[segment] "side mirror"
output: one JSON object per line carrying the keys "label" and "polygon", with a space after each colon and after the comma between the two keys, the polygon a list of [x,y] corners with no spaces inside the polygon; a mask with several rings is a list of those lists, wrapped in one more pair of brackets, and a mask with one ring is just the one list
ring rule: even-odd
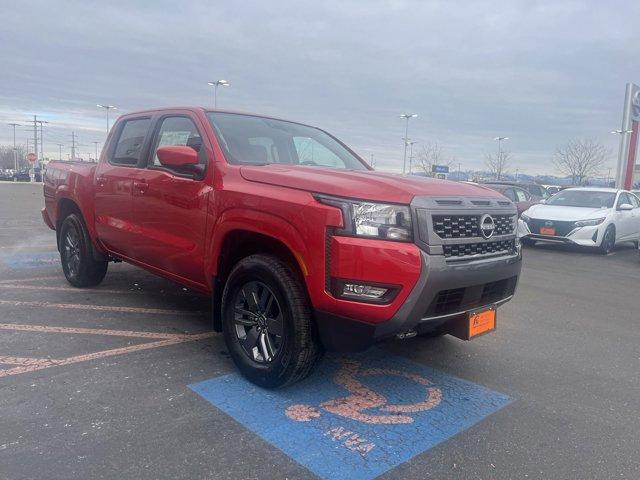
{"label": "side mirror", "polygon": [[547,202],[547,200],[543,198],[537,203],[542,204],[546,204]]}
{"label": "side mirror", "polygon": [[618,208],[619,211],[626,211],[633,210],[634,207],[630,204],[626,203],[622,203]]}
{"label": "side mirror", "polygon": [[156,153],[159,160],[162,165],[168,167],[182,167],[192,165],[197,165],[199,161],[197,152],[193,148],[186,146],[166,146],[158,149]]}

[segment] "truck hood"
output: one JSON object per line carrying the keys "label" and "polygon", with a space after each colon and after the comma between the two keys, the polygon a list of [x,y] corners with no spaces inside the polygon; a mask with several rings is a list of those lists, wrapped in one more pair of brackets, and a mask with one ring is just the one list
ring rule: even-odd
{"label": "truck hood", "polygon": [[560,206],[541,204],[537,204],[529,208],[525,213],[529,218],[544,220],[569,221],[574,221],[599,218],[605,217],[610,214],[610,209],[606,208],[576,207]]}
{"label": "truck hood", "polygon": [[469,184],[423,177],[394,174],[371,171],[338,170],[318,167],[271,164],[262,166],[243,166],[240,170],[242,177],[246,180],[330,195],[376,201],[408,204],[416,195],[439,196],[489,197],[504,198],[499,193],[485,187]]}

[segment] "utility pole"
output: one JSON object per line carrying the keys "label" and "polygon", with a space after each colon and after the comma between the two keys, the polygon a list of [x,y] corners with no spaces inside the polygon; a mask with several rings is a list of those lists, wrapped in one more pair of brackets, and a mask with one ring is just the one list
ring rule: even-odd
{"label": "utility pole", "polygon": [[17,153],[16,142],[16,126],[20,126],[19,124],[15,123],[9,123],[8,125],[13,127],[13,143],[14,163],[14,167],[17,172],[18,169]]}
{"label": "utility pole", "polygon": [[95,141],[91,142],[95,145],[95,155],[96,163],[98,160],[98,144],[101,142]]}
{"label": "utility pole", "polygon": [[58,143],[55,145],[59,146],[59,159],[61,162],[62,158],[62,148],[64,145],[65,144]]}

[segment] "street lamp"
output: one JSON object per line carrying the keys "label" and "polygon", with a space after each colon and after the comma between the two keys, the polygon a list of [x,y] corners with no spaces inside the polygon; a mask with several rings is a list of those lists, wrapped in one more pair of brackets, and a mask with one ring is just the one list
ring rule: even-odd
{"label": "street lamp", "polygon": [[406,172],[406,166],[407,148],[408,130],[409,122],[410,118],[413,118],[419,116],[416,114],[411,114],[405,113],[400,115],[400,118],[402,118],[406,120],[404,142],[404,146],[403,169],[403,174],[407,173]]}
{"label": "street lamp", "polygon": [[405,139],[406,144],[410,145],[409,146],[409,174],[413,173],[412,172],[413,158],[413,145],[419,142],[415,141],[411,141],[410,139]]}
{"label": "street lamp", "polygon": [[218,80],[214,82],[208,82],[208,86],[209,85],[214,87],[214,109],[217,108],[217,91],[218,87],[222,85],[222,86],[229,87],[230,83],[226,80]]}
{"label": "street lamp", "polygon": [[117,109],[118,108],[112,105],[107,105],[97,104],[97,107],[102,108],[106,110],[106,122],[107,126],[106,131],[108,136],[109,130],[109,110],[113,109]]}

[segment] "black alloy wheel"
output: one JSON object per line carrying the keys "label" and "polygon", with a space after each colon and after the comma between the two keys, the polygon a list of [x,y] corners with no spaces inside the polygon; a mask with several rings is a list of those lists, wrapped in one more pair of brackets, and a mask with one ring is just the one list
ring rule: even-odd
{"label": "black alloy wheel", "polygon": [[261,281],[249,281],[242,286],[236,294],[234,316],[235,330],[237,338],[246,355],[252,360],[258,363],[268,363],[274,360],[281,346],[284,327],[284,321],[281,307],[274,293]]}

